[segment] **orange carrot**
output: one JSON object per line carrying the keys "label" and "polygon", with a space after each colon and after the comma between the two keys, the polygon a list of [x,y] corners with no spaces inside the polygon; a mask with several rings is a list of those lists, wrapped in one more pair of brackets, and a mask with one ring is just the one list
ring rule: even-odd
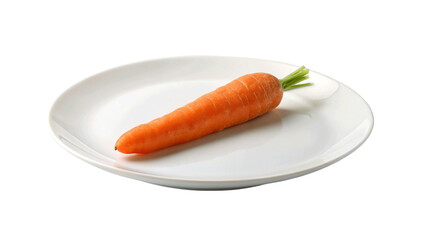
{"label": "orange carrot", "polygon": [[257,117],[275,108],[280,104],[284,91],[292,89],[311,85],[311,83],[299,84],[298,83],[308,78],[309,70],[303,66],[281,80],[272,75],[264,73],[256,73],[244,75],[221,87],[200,97],[194,101],[162,117],[156,119],[148,123],[140,125],[123,134],[116,143],[115,149],[123,153],[147,153],[174,145],[190,141],[195,139],[247,121]]}

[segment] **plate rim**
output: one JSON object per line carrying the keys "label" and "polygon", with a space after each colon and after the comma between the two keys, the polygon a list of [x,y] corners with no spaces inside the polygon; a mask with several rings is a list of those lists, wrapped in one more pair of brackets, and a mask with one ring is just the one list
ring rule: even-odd
{"label": "plate rim", "polygon": [[203,58],[223,58],[241,60],[251,60],[275,63],[284,64],[289,66],[298,67],[295,65],[273,60],[269,60],[257,58],[228,56],[204,55],[189,55],[185,56],[178,56],[157,58],[134,62],[110,68],[87,77],[70,86],[57,97],[51,106],[48,116],[49,131],[56,143],[73,155],[88,163],[107,171],[117,174],[125,174],[124,176],[136,179],[132,176],[143,178],[164,181],[168,181],[194,183],[203,183],[207,184],[218,183],[239,183],[259,181],[263,181],[267,183],[294,178],[319,170],[333,164],[346,157],[352,153],[365,143],[371,134],[374,127],[374,115],[370,106],[364,98],[351,88],[337,80],[314,70],[310,69],[313,72],[329,79],[345,87],[362,100],[368,110],[371,120],[368,131],[357,145],[345,153],[315,166],[301,170],[282,174],[278,174],[259,177],[244,178],[236,179],[220,179],[216,180],[202,179],[190,179],[178,177],[170,177],[145,173],[116,167],[108,164],[102,163],[82,154],[63,143],[57,136],[53,126],[53,113],[55,106],[60,100],[64,96],[73,89],[83,83],[97,76],[122,68],[128,67],[133,65],[156,61],[161,61],[174,59]]}

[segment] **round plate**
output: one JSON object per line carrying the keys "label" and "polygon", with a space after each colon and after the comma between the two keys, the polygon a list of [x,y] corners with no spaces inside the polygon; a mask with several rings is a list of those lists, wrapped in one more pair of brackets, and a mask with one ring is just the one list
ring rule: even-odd
{"label": "round plate", "polygon": [[232,189],[254,186],[289,179],[315,171],[329,165],[346,156],[357,148],[368,138],[373,126],[373,115],[367,103],[354,91],[342,84],[321,74],[311,71],[309,80],[313,86],[285,92],[282,102],[275,110],[248,122],[204,137],[191,142],[175,146],[146,155],[127,155],[114,151],[114,144],[121,134],[133,127],[159,117],[244,74],[256,72],[266,72],[281,78],[295,70],[295,66],[277,62],[245,58],[196,56],[194,57],[180,57],[147,61],[123,66],[92,76],[70,88],[57,99],[50,112],[50,125],[54,137],[60,145],[78,157],[102,169],[124,176],[164,186],[191,189]]}

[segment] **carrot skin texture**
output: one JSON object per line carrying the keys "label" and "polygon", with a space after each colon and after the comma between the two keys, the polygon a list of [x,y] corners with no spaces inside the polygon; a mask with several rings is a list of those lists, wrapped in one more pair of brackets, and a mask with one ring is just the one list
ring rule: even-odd
{"label": "carrot skin texture", "polygon": [[242,76],[219,88],[198,98],[194,101],[162,117],[156,119],[148,123],[140,125],[131,129],[120,137],[117,141],[115,146],[118,151],[122,153],[137,153],[146,154],[163,148],[190,141],[235,125],[240,124],[264,114],[274,109],[280,104],[283,94],[283,88],[280,82],[275,76],[265,73],[255,73]]}

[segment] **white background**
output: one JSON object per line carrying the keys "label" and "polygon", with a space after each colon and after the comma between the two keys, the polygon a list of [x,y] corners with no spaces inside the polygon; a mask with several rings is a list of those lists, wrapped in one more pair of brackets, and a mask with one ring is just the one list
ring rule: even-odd
{"label": "white background", "polygon": [[[426,239],[426,205],[425,188],[426,178],[425,135],[426,65],[425,8],[419,1],[180,1],[0,1],[0,101],[2,114],[0,128],[1,163],[0,170],[0,239],[293,239]],[[363,146],[340,162],[317,172],[295,179],[248,189],[229,191],[193,191],[165,188],[117,176],[93,167],[74,157],[56,144],[49,133],[47,118],[51,105],[58,95],[75,83],[105,69],[137,61],[181,55],[217,55],[260,58],[307,66],[338,80],[354,89],[371,105],[375,118],[375,126],[370,137]]]}

